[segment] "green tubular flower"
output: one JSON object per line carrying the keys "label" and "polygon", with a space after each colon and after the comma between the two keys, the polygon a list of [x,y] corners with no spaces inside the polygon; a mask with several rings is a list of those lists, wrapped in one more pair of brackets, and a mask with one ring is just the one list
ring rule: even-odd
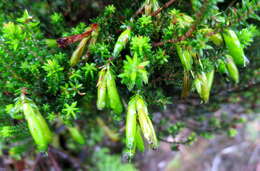
{"label": "green tubular flower", "polygon": [[119,36],[114,48],[113,52],[113,56],[114,58],[118,57],[120,53],[126,45],[129,40],[131,36],[131,29],[129,26],[125,31],[120,34],[120,36]]}
{"label": "green tubular flower", "polygon": [[87,43],[90,37],[85,37],[87,38],[83,38],[79,44],[76,49],[73,53],[70,59],[70,64],[71,66],[75,66],[79,61],[83,53]]}
{"label": "green tubular flower", "polygon": [[193,61],[192,57],[190,53],[187,49],[183,49],[180,45],[176,45],[177,52],[183,66],[185,70],[190,71],[192,68]]}
{"label": "green tubular flower", "polygon": [[104,109],[106,107],[107,95],[107,90],[106,86],[107,86],[105,74],[105,69],[102,69],[99,73],[99,79],[97,85],[98,89],[97,90],[97,109],[100,110]]}
{"label": "green tubular flower", "polygon": [[135,137],[135,141],[137,149],[142,152],[144,152],[145,148],[143,139],[141,135],[141,129],[139,125],[137,125]]}
{"label": "green tubular flower", "polygon": [[154,129],[151,121],[148,115],[148,112],[147,107],[142,97],[140,96],[139,96],[136,102],[138,115],[139,122],[143,133],[144,137],[152,147],[154,149],[156,149],[158,147],[158,143]]}
{"label": "green tubular flower", "polygon": [[226,64],[226,65],[229,77],[236,83],[240,82],[239,81],[239,72],[237,67],[235,63],[234,62],[232,57],[228,55],[226,55],[226,60],[225,58]]}
{"label": "green tubular flower", "polygon": [[208,38],[216,45],[219,46],[223,43],[223,40],[221,34],[217,33],[215,34],[214,34]]}
{"label": "green tubular flower", "polygon": [[144,109],[138,109],[138,117],[139,121],[144,137],[149,142],[147,143],[152,144],[152,135],[149,123],[148,122],[147,117],[143,110]]}
{"label": "green tubular flower", "polygon": [[236,65],[241,66],[246,66],[249,61],[248,60],[245,56],[244,53],[243,49],[237,36],[234,31],[230,30],[225,30],[223,34],[224,40],[228,50],[229,54],[230,55],[231,55]]}
{"label": "green tubular flower", "polygon": [[[110,106],[110,102],[107,90],[106,88],[106,96],[105,100],[106,98],[105,104],[106,102],[105,107],[106,108],[108,108],[109,110]],[[106,81],[105,84],[107,85]]]}
{"label": "green tubular flower", "polygon": [[126,145],[128,149],[133,149],[134,147],[135,140],[136,134],[137,117],[136,106],[136,101],[135,97],[133,98],[132,98],[128,104],[127,114],[126,119]]}
{"label": "green tubular flower", "polygon": [[194,19],[188,15],[184,13],[181,13],[179,10],[173,9],[172,10],[171,9],[169,13],[172,17],[172,22],[177,24],[179,28],[187,28],[191,26],[191,25],[194,21]]}
{"label": "green tubular flower", "polygon": [[201,93],[201,83],[199,79],[197,77],[194,81],[194,84],[197,91],[200,96]]}
{"label": "green tubular flower", "polygon": [[207,80],[209,92],[210,92],[211,89],[213,84],[214,79],[214,75],[215,71],[214,69],[206,73]]}
{"label": "green tubular flower", "polygon": [[85,139],[81,133],[80,132],[78,128],[79,127],[68,127],[68,129],[72,138],[78,143],[83,145],[84,143],[85,145]]}
{"label": "green tubular flower", "polygon": [[145,13],[145,15],[151,15],[152,11],[152,0],[146,0],[143,5]]}
{"label": "green tubular flower", "polygon": [[134,157],[136,150],[136,144],[135,142],[133,148],[129,149],[130,148],[126,148],[124,153],[126,154],[128,160],[130,160]]}
{"label": "green tubular flower", "polygon": [[23,94],[22,93],[21,97],[23,113],[24,113],[26,121],[27,121],[30,132],[37,146],[40,151],[46,151],[47,147],[48,149],[48,144],[52,141],[52,137],[53,137],[52,133],[49,128],[45,120],[40,113],[36,105],[32,100],[28,98]]}
{"label": "green tubular flower", "polygon": [[105,77],[106,77],[107,87],[107,94],[109,98],[110,108],[117,114],[118,114],[122,113],[123,109],[123,106],[120,99],[117,89],[114,77],[111,72],[109,68],[108,67]]}
{"label": "green tubular flower", "polygon": [[157,0],[153,0],[153,10],[154,12],[158,10],[160,7],[160,6]]}
{"label": "green tubular flower", "polygon": [[228,74],[228,71],[225,63],[224,60],[220,59],[218,59],[217,64],[217,68],[220,73],[224,74]]}
{"label": "green tubular flower", "polygon": [[203,71],[202,73],[196,75],[196,79],[194,81],[195,86],[198,93],[202,100],[206,103],[208,102],[209,98],[210,91],[209,86],[208,80],[206,75]]}
{"label": "green tubular flower", "polygon": [[206,75],[204,73],[200,76],[201,78],[200,77],[201,83],[201,98],[205,101],[203,102],[207,103],[209,99],[209,93],[210,93],[208,81]]}
{"label": "green tubular flower", "polygon": [[214,32],[214,30],[210,28],[203,28],[205,29],[201,29],[200,32],[205,33],[206,37],[208,35],[206,34],[211,34],[210,37],[209,35],[209,40],[213,42],[215,45],[219,46],[223,43],[223,39],[220,33],[218,33],[212,34]]}
{"label": "green tubular flower", "polygon": [[91,38],[89,44],[89,46],[91,46],[95,44],[96,44],[97,39],[98,39],[100,28],[99,27],[91,33]]}

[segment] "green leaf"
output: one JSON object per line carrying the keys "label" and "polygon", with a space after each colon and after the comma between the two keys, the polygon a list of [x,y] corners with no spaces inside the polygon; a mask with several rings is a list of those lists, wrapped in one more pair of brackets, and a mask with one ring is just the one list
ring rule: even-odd
{"label": "green leaf", "polygon": [[137,88],[141,88],[144,82],[144,84],[147,84],[148,82],[148,74],[145,68],[145,67],[149,65],[149,61],[146,61],[142,62],[142,60],[135,55],[132,59],[130,56],[126,56],[126,60],[124,62],[123,71],[124,72],[120,74],[119,77],[122,78],[122,83],[127,85],[128,89],[130,90],[134,88],[134,86],[137,86]]}
{"label": "green leaf", "polygon": [[63,109],[62,110],[63,114],[64,112],[66,116],[66,119],[72,119],[70,118],[76,119],[77,117],[77,113],[79,113],[79,108],[75,107],[77,106],[77,102],[73,102],[73,103],[70,104],[72,105],[66,104],[68,103],[65,104]]}

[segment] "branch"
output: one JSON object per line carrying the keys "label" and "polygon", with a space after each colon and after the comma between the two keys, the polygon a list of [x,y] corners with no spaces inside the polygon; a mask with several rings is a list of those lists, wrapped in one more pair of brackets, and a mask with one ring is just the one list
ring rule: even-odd
{"label": "branch", "polygon": [[248,84],[243,87],[239,86],[234,87],[218,92],[211,95],[211,96],[218,95],[224,95],[229,93],[238,92],[246,91],[252,88],[254,88],[260,86],[260,82],[255,82],[252,80],[248,82]]}
{"label": "branch", "polygon": [[49,148],[49,152],[50,151],[56,154],[62,158],[70,162],[74,168],[78,170],[78,169],[82,168],[80,163],[81,162],[77,160],[79,159],[77,159],[73,157],[72,157],[64,152],[56,148],[50,146]]}
{"label": "branch", "polygon": [[190,140],[186,139],[188,140],[178,141],[169,141],[160,137],[158,137],[159,140],[166,143],[171,144],[186,144],[190,142]]}
{"label": "branch", "polygon": [[59,47],[63,48],[67,46],[68,46],[68,45],[81,40],[84,38],[89,36],[92,32],[98,28],[98,24],[92,24],[90,30],[87,31],[81,34],[74,35],[70,36],[57,39],[57,44],[58,42]]}
{"label": "branch", "polygon": [[50,150],[49,148],[48,153],[48,155],[51,162],[52,162],[53,166],[55,169],[55,171],[61,171],[61,169],[58,164],[53,154]]}
{"label": "branch", "polygon": [[42,154],[40,153],[39,153],[34,161],[35,161],[32,168],[31,167],[31,171],[35,171],[39,163],[39,162],[41,159]]}
{"label": "branch", "polygon": [[208,0],[205,0],[204,3],[205,4],[200,11],[196,15],[196,19],[192,26],[190,28],[185,34],[181,36],[176,39],[172,39],[165,41],[154,43],[153,44],[154,47],[161,46],[165,44],[166,43],[176,43],[187,39],[187,38],[192,36],[192,34],[195,30],[197,26],[201,21],[201,20],[203,17],[203,15],[207,9],[208,5]]}
{"label": "branch", "polygon": [[134,18],[143,12],[144,8],[143,4],[135,13],[132,17],[133,18]]}
{"label": "branch", "polygon": [[[155,16],[159,14],[162,10],[167,8],[175,2],[177,0],[171,0],[166,3],[161,7],[152,13],[151,16]],[[134,18],[138,15],[142,13],[145,7],[144,6],[143,4],[135,13],[132,18]]]}
{"label": "branch", "polygon": [[159,14],[163,9],[167,8],[175,2],[177,0],[171,0],[169,1],[162,6],[162,7],[158,9],[154,12],[150,15],[152,16],[155,16]]}

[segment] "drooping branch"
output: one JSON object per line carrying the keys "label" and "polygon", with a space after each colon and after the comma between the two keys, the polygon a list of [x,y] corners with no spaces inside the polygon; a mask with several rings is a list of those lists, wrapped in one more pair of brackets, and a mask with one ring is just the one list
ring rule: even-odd
{"label": "drooping branch", "polygon": [[166,43],[175,43],[183,41],[192,36],[192,33],[196,30],[197,26],[201,21],[203,17],[203,15],[207,9],[208,7],[208,0],[205,0],[204,3],[204,5],[200,11],[196,15],[196,19],[190,28],[185,34],[181,36],[176,39],[172,39],[165,41],[164,41],[153,43],[154,48],[155,47],[164,45]]}

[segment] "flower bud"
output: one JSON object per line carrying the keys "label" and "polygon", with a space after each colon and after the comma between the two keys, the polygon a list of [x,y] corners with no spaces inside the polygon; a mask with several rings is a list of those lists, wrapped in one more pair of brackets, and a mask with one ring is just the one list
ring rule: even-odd
{"label": "flower bud", "polygon": [[27,121],[30,132],[37,146],[40,151],[44,151],[48,148],[48,144],[52,141],[52,137],[53,137],[52,133],[49,128],[45,120],[40,113],[37,106],[36,105],[32,100],[28,98],[23,94],[22,93],[21,97],[23,113],[24,113],[26,121]]}
{"label": "flower bud", "polygon": [[70,60],[70,64],[71,66],[75,66],[79,61],[83,53],[87,43],[89,39],[89,37],[85,37],[87,38],[83,38],[79,44],[76,49],[73,53]]}
{"label": "flower bud", "polygon": [[109,98],[110,108],[117,114],[118,114],[122,113],[123,109],[123,106],[120,99],[119,94],[117,90],[117,89],[114,77],[111,72],[109,68],[108,67],[105,77],[106,77],[107,87],[107,94]]}
{"label": "flower bud", "polygon": [[147,107],[142,97],[140,96],[139,96],[136,103],[137,107],[138,117],[139,121],[144,137],[152,147],[154,149],[156,149],[158,147],[158,143],[154,129],[151,121],[148,115],[148,112]]}
{"label": "flower bud", "polygon": [[236,83],[240,82],[239,81],[239,72],[237,67],[235,63],[234,62],[232,57],[228,55],[226,55],[226,60],[225,58],[226,63],[227,71],[228,69],[228,74],[232,80]]}
{"label": "flower bud", "polygon": [[102,69],[99,73],[99,79],[97,85],[98,89],[97,90],[97,109],[100,110],[104,109],[106,106],[107,96],[107,92],[106,85],[107,85],[105,77],[105,69]]}
{"label": "flower bud", "polygon": [[119,56],[120,53],[126,45],[129,40],[131,35],[131,31],[130,27],[128,28],[123,32],[120,35],[115,45],[113,53],[113,57],[115,57],[115,58]]}
{"label": "flower bud", "polygon": [[84,143],[85,145],[85,139],[81,133],[80,132],[78,128],[79,127],[68,127],[68,129],[72,138],[78,143],[83,145]]}
{"label": "flower bud", "polygon": [[131,149],[134,148],[135,139],[136,135],[136,127],[137,123],[136,121],[137,117],[136,106],[136,101],[135,97],[133,98],[132,98],[128,104],[127,114],[126,119],[126,144],[127,148]]}
{"label": "flower bud", "polygon": [[241,66],[246,66],[249,61],[244,54],[243,47],[242,47],[238,38],[235,32],[231,30],[225,30],[223,34],[224,39],[226,46],[228,50],[229,55],[231,55],[236,65]]}
{"label": "flower bud", "polygon": [[139,151],[144,152],[145,148],[143,140],[141,133],[141,130],[139,125],[137,125],[135,137],[135,140],[136,146]]}
{"label": "flower bud", "polygon": [[195,86],[198,93],[201,98],[204,102],[208,102],[210,92],[208,80],[206,75],[203,71],[202,73],[196,75],[196,79],[194,81]]}
{"label": "flower bud", "polygon": [[192,57],[190,53],[187,49],[182,48],[180,45],[176,45],[177,52],[183,66],[185,70],[190,71],[192,68],[193,61]]}

